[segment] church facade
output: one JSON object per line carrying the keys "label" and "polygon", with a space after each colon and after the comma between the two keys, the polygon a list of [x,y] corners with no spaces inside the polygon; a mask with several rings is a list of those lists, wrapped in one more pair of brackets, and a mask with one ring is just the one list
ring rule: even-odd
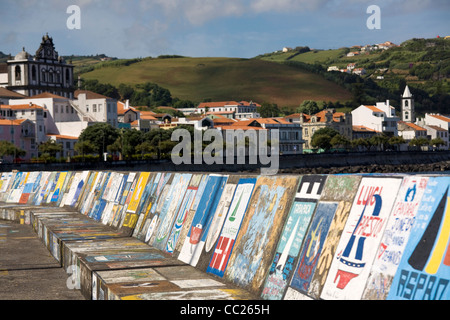
{"label": "church facade", "polygon": [[54,46],[53,39],[47,35],[42,37],[42,41],[34,56],[25,51],[25,48],[12,59],[7,61],[7,74],[4,78],[8,80],[7,84],[4,83],[1,85],[12,91],[28,96],[32,96],[47,92],[71,99],[74,98],[73,71],[73,65],[69,64],[59,55]]}

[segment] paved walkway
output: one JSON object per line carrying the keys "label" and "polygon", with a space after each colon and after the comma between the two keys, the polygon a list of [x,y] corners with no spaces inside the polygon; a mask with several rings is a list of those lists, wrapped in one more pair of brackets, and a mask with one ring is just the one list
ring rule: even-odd
{"label": "paved walkway", "polygon": [[15,222],[0,220],[0,300],[85,300],[79,290],[72,290],[68,288],[67,283],[69,276],[52,256],[37,235],[29,225],[21,225]]}

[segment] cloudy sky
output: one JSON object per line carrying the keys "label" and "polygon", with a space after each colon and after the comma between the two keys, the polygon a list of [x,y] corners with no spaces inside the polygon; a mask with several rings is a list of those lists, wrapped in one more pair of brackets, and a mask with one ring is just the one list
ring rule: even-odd
{"label": "cloudy sky", "polygon": [[[398,44],[412,38],[431,38],[450,35],[450,0],[0,0],[0,51],[14,55],[24,48],[33,55],[38,48],[42,37],[47,33],[51,36],[60,55],[86,55],[103,53],[111,57],[126,58],[156,56],[164,54],[175,54],[196,57],[233,57],[250,58],[260,54],[279,50],[285,47],[307,46],[318,49],[332,49],[346,46],[372,44],[390,41]],[[373,14],[366,11],[371,4],[380,7],[381,29],[369,29],[366,22]],[[66,10],[73,4],[80,8],[80,29],[69,29],[66,22],[75,16]]]}

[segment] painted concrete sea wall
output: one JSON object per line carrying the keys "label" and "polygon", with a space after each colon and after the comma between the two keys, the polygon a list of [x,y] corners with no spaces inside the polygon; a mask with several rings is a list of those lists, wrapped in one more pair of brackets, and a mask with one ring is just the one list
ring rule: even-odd
{"label": "painted concrete sea wall", "polygon": [[[12,220],[31,225],[51,253],[72,276],[86,297],[92,299],[211,299],[243,299],[255,297],[267,300],[322,299],[332,300],[450,300],[450,177],[443,175],[357,175],[287,175],[267,176],[235,174],[166,172],[68,171],[54,172],[3,172],[0,177],[0,219]],[[185,267],[182,277],[174,271]],[[235,290],[224,289],[224,283],[230,284]]]}

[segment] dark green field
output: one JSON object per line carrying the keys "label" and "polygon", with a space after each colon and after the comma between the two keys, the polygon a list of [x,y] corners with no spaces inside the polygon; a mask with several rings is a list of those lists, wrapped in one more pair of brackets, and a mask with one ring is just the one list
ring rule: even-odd
{"label": "dark green field", "polygon": [[177,58],[149,58],[127,65],[122,65],[118,62],[98,64],[93,71],[81,74],[84,79],[96,79],[101,83],[107,83],[117,86],[122,83],[133,85],[139,83],[152,82],[170,90],[173,97],[199,102],[209,98],[214,101],[241,100],[250,100],[260,103],[266,102],[275,103],[282,107],[297,107],[305,100],[328,101],[339,101],[343,102],[352,98],[351,93],[336,84],[324,79],[322,76],[304,71],[286,65],[258,59],[220,58],[194,58],[181,57]]}

